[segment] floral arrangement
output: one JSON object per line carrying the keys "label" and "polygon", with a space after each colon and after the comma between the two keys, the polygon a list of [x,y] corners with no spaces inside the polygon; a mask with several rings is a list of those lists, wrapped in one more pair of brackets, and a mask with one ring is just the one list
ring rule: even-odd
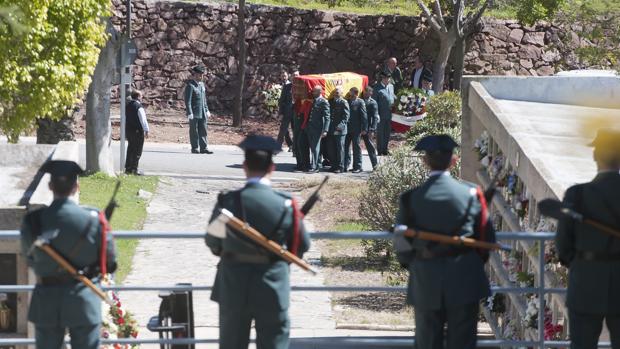
{"label": "floral arrangement", "polygon": [[[562,334],[564,329],[563,325],[553,323],[552,315],[549,307],[545,306],[544,311],[544,321],[543,319],[544,326],[544,336],[545,340],[558,340],[562,339]],[[524,318],[524,322],[525,326],[530,328],[537,329],[538,327],[538,323],[539,305],[538,298],[535,294],[528,299],[526,314]]]}
{"label": "floral arrangement", "polygon": [[406,117],[422,115],[426,113],[426,104],[429,96],[424,90],[415,88],[404,88],[398,92],[395,103],[393,112]]}
{"label": "floral arrangement", "polygon": [[262,92],[265,100],[264,102],[266,107],[270,112],[274,113],[278,112],[279,100],[282,90],[282,85],[278,84],[273,84],[266,90]]}
{"label": "floral arrangement", "polygon": [[[138,334],[138,325],[132,314],[124,309],[118,295],[112,291],[108,291],[108,297],[113,300],[113,306],[103,302],[103,311],[104,317],[101,329],[101,337],[107,339],[132,338],[137,338]],[[138,345],[126,345],[115,344],[111,346],[105,345],[101,347],[104,349],[129,349],[138,348]],[[104,279],[103,284],[108,285],[114,284],[109,273]]]}
{"label": "floral arrangement", "polygon": [[[487,131],[485,130],[478,139],[475,140],[474,145],[474,149],[478,154],[478,158],[482,161],[488,154],[489,140],[489,136]],[[484,167],[488,167],[488,162],[486,166],[482,163]]]}

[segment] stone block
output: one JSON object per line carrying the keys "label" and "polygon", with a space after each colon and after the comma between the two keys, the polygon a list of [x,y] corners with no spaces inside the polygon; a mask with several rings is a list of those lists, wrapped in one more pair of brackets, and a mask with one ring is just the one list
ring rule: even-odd
{"label": "stone block", "polygon": [[526,44],[530,44],[543,47],[544,45],[545,32],[529,32],[524,34],[522,41]]}
{"label": "stone block", "polygon": [[524,31],[520,29],[513,29],[510,33],[508,37],[507,41],[510,42],[518,44],[520,43],[524,36]]}
{"label": "stone block", "polygon": [[519,62],[522,67],[526,69],[529,69],[533,67],[533,64],[531,60],[527,59],[520,59]]}

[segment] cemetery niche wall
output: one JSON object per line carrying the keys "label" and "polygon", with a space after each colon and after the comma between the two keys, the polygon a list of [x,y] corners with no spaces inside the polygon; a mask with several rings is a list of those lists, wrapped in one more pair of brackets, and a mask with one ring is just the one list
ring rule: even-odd
{"label": "cemetery niche wall", "polygon": [[[586,127],[604,120],[610,125],[620,125],[620,77],[555,76],[551,77],[498,77],[469,76],[464,78],[462,94],[463,104],[462,162],[461,175],[465,179],[488,187],[492,178],[496,178],[500,195],[495,195],[492,205],[492,216],[499,231],[555,232],[556,222],[540,216],[536,206],[539,201],[547,198],[562,199],[567,188],[574,184],[590,181],[596,174],[596,165],[592,157],[592,149],[586,145],[595,137],[596,129]],[[568,325],[564,294],[552,294],[545,297],[546,309],[538,309],[537,295],[497,294],[489,299],[484,311],[497,337],[513,339],[538,339],[537,326],[538,316],[544,316],[546,340],[566,339]],[[556,257],[553,242],[545,242],[545,270],[538,270],[539,243],[528,241],[512,241],[513,252],[493,254],[489,264],[489,271],[493,283],[499,286],[537,286],[538,274],[544,272],[546,287],[566,287],[568,270],[560,264]]]}

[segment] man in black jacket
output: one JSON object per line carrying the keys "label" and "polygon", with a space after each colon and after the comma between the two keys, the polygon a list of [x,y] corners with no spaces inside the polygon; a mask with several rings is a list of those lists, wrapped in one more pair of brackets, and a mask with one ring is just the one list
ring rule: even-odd
{"label": "man in black jacket", "polygon": [[282,88],[278,103],[279,111],[281,118],[281,123],[279,132],[277,138],[277,142],[281,145],[285,140],[290,151],[293,146],[293,142],[289,133],[289,126],[291,123],[293,115],[293,106],[292,83],[289,79],[289,75],[286,71],[282,71],[281,76],[282,84]]}
{"label": "man in black jacket", "polygon": [[139,160],[142,154],[144,139],[148,138],[149,128],[144,109],[140,101],[142,95],[140,91],[134,89],[131,93],[131,99],[126,105],[126,121],[125,130],[128,143],[127,153],[125,165],[125,173],[139,175],[138,166]]}

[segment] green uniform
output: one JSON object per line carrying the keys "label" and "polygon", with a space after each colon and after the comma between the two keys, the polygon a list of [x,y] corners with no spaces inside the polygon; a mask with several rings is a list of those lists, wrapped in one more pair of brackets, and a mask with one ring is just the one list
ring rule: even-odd
{"label": "green uniform", "polygon": [[394,104],[395,98],[393,86],[389,84],[386,86],[380,83],[375,88],[375,94],[374,98],[377,102],[378,106],[378,111],[380,118],[377,129],[377,149],[379,155],[388,155],[388,146],[391,133],[392,105]]}
{"label": "green uniform", "polygon": [[[415,310],[416,336],[416,349],[434,349],[443,348],[444,324],[448,324],[447,339],[447,349],[476,349],[476,338],[479,302],[483,298],[490,296],[490,287],[484,268],[487,255],[481,255],[475,250],[463,247],[436,244],[428,241],[405,239],[395,240],[398,258],[400,263],[407,266],[410,273],[407,298],[409,303],[413,305]],[[400,205],[396,222],[414,228],[445,235],[457,235],[472,234],[473,238],[488,241],[495,241],[495,234],[490,221],[486,220],[484,231],[482,229],[481,206],[475,186],[455,180],[447,172],[431,173],[430,178],[420,186],[403,193],[400,198]]]}
{"label": "green uniform", "polygon": [[[220,347],[230,349],[248,348],[248,344],[252,319],[254,320],[257,334],[257,349],[288,349],[289,341],[290,321],[288,315],[290,286],[289,281],[289,266],[285,261],[255,245],[240,235],[229,230],[225,239],[220,239],[208,234],[205,241],[213,253],[221,257],[211,299],[219,303],[220,339]],[[243,219],[269,239],[282,245],[290,244],[293,234],[293,212],[290,195],[273,190],[268,183],[256,180],[250,180],[243,189],[221,194],[212,215],[211,221],[217,217],[220,208],[226,208],[239,218]],[[299,222],[299,256],[309,249],[310,242],[303,226],[303,222]]]}
{"label": "green uniform", "polygon": [[368,154],[369,158],[374,169],[377,165],[377,151],[374,143],[373,143],[371,134],[375,134],[377,129],[378,124],[380,120],[378,109],[378,105],[376,101],[371,97],[367,98],[369,99],[365,99],[366,111],[368,122],[368,126],[367,133],[361,137],[365,144]]}
{"label": "green uniform", "polygon": [[332,171],[344,171],[345,169],[344,148],[345,138],[348,132],[347,128],[350,115],[349,104],[342,96],[341,98],[333,99],[330,104],[330,113],[331,119],[329,124],[328,139],[328,150]]}
{"label": "green uniform", "polygon": [[[64,257],[79,270],[89,267],[91,271],[85,275],[95,275],[94,269],[99,265],[102,231],[96,211],[80,207],[67,198],[54,200],[49,207],[31,212],[24,219],[21,230],[21,241],[22,251],[37,276],[38,281],[33,293],[27,319],[35,324],[35,334],[38,349],[56,349],[61,347],[64,339],[65,329],[69,329],[72,348],[99,348],[100,325],[102,320],[101,307],[101,299],[91,290],[73,278],[42,250],[30,247],[39,235],[58,230],[57,236],[51,240],[50,246]],[[115,268],[114,246],[110,235],[108,235],[107,264],[111,272]]]}
{"label": "green uniform", "polygon": [[391,72],[387,65],[383,64],[375,73],[375,81],[380,84],[381,78],[380,74],[385,71],[390,77],[390,82],[394,87],[394,92],[397,93],[403,86],[403,76],[402,72],[398,66]]}
{"label": "green uniform", "polygon": [[[620,239],[610,236],[591,226],[566,219],[559,220],[556,242],[557,251],[560,259],[569,269],[567,304],[569,311],[569,325],[571,340],[571,349],[596,348],[604,319],[610,332],[613,348],[620,348]],[[620,174],[616,171],[600,172],[591,182],[570,187],[567,191],[563,202],[588,218],[620,230]]]}
{"label": "green uniform", "polygon": [[302,132],[302,139],[301,146],[303,161],[308,166],[310,170],[318,171],[319,167],[321,136],[324,133],[328,132],[330,124],[330,103],[323,97],[321,96],[314,99],[306,127]]}
{"label": "green uniform", "polygon": [[350,116],[348,126],[348,132],[345,141],[345,164],[344,168],[348,170],[351,159],[351,155],[350,148],[353,147],[353,170],[362,170],[362,160],[361,147],[360,145],[362,132],[368,132],[368,119],[366,109],[366,104],[363,99],[359,98],[349,101]]}
{"label": "green uniform", "polygon": [[192,80],[188,80],[184,92],[184,100],[186,108],[186,114],[189,119],[189,134],[192,150],[197,150],[204,151],[208,149],[207,132],[207,128],[209,112],[206,96],[206,90],[203,82]]}

